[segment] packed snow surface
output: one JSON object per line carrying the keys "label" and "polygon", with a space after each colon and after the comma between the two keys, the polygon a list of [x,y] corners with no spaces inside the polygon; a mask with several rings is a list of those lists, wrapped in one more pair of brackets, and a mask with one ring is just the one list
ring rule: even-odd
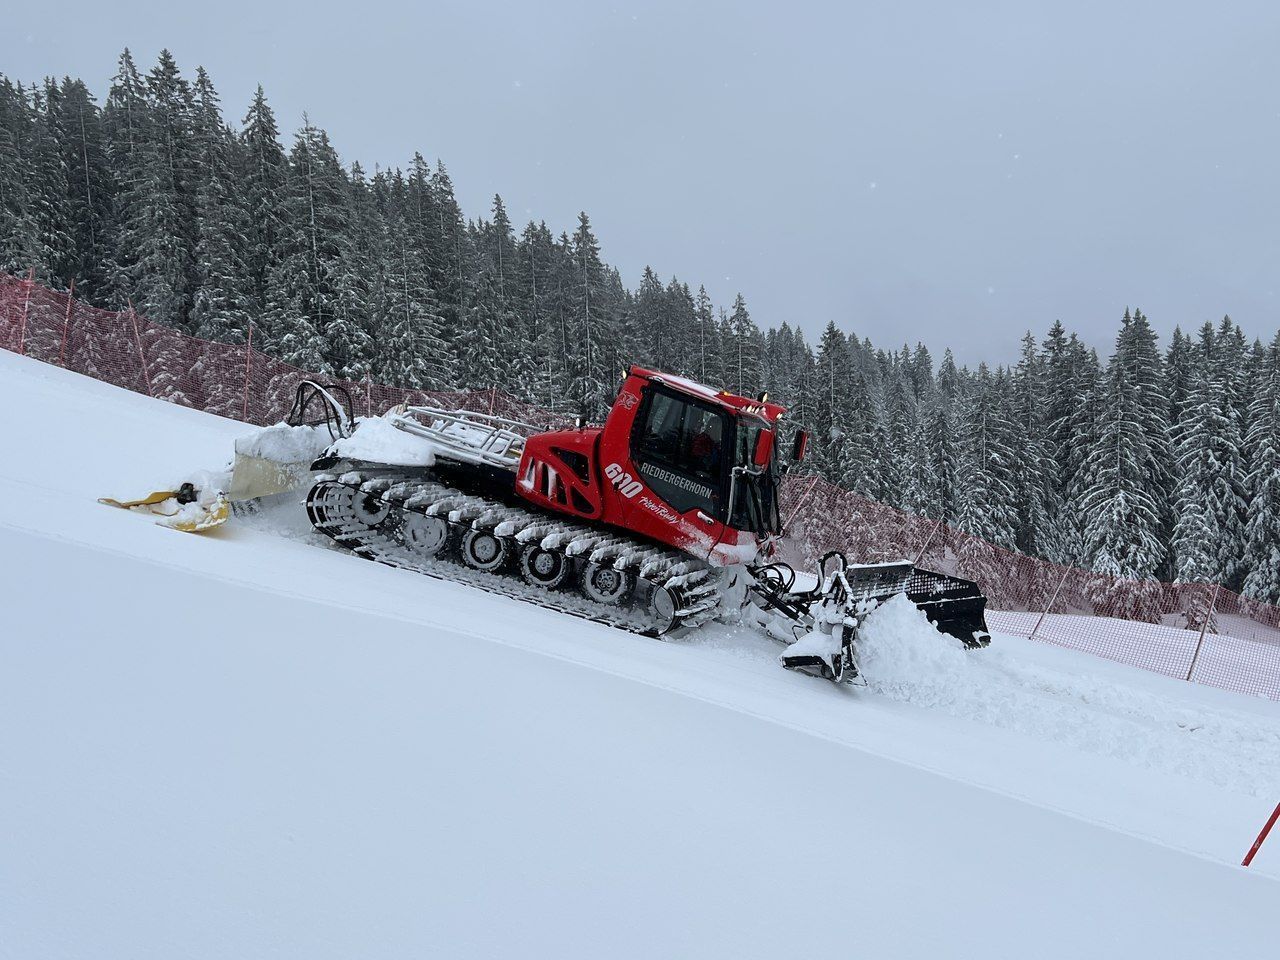
{"label": "packed snow surface", "polygon": [[175,533],[94,500],[150,492],[162,480],[226,462],[245,426],[141,397],[0,352],[0,401],[9,412],[0,489],[0,957],[514,956],[597,957],[1260,957],[1273,955],[1280,856],[1274,837],[1247,871],[1236,865],[1280,794],[1280,705],[1174,681],[1061,649],[997,635],[989,649],[971,653],[932,630],[911,605],[892,600],[868,617],[859,648],[865,685],[840,687],[779,669],[777,645],[742,628],[710,627],[679,643],[648,640],[464,587],[372,564],[319,544],[294,497],[202,536]]}

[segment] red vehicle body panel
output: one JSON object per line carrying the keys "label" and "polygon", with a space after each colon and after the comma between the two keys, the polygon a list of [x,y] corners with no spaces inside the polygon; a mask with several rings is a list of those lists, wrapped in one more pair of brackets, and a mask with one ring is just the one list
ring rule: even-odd
{"label": "red vehicle body panel", "polygon": [[761,546],[755,533],[737,530],[696,508],[681,513],[666,503],[646,482],[631,453],[632,431],[646,391],[654,384],[718,407],[736,418],[744,412],[767,422],[769,428],[764,450],[771,454],[775,440],[776,422],[784,407],[717,391],[684,379],[632,366],[603,426],[538,434],[527,440],[517,473],[516,491],[521,497],[545,509],[586,520],[599,521],[722,566],[755,560]]}

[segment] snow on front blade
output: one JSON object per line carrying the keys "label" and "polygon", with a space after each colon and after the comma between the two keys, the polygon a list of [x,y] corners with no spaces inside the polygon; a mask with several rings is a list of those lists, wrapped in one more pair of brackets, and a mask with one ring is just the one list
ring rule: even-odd
{"label": "snow on front blade", "polygon": [[914,699],[924,678],[950,681],[962,679],[969,666],[969,657],[961,641],[937,630],[920,609],[903,594],[898,594],[885,601],[863,618],[858,638],[857,650],[861,672],[873,687],[898,699]]}

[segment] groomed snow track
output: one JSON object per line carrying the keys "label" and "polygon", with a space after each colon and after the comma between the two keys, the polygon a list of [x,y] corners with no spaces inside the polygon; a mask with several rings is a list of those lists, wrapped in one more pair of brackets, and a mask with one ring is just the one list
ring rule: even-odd
{"label": "groomed snow track", "polygon": [[937,643],[899,604],[871,631],[864,668],[870,687],[839,687],[777,669],[775,644],[710,624],[682,643],[662,643],[321,548],[298,503],[201,536],[182,535],[93,502],[97,496],[145,491],[226,459],[242,427],[0,353],[0,401],[10,413],[0,474],[0,957],[510,956],[609,957],[1260,957],[1272,954],[1280,855],[1266,846],[1248,872],[1236,866],[1280,787],[1277,705],[1146,675],[1114,664],[999,636],[976,656]]}

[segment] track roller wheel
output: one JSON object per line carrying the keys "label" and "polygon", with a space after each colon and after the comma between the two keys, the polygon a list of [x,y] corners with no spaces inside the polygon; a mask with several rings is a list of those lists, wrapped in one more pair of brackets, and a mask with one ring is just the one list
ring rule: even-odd
{"label": "track roller wheel", "polygon": [[650,611],[655,621],[657,633],[663,634],[673,629],[677,624],[678,597],[670,590],[666,586],[656,585],[653,589],[650,600]]}
{"label": "track roller wheel", "polygon": [[357,520],[369,528],[375,528],[386,519],[390,512],[390,504],[376,494],[362,493],[357,493],[354,498],[353,511]]}
{"label": "track roller wheel", "polygon": [[584,593],[591,599],[603,604],[612,605],[620,604],[629,594],[634,584],[631,576],[627,573],[602,564],[588,563],[583,571],[582,584]]}
{"label": "track roller wheel", "polygon": [[400,541],[418,557],[429,558],[434,557],[441,553],[448,544],[450,530],[448,522],[442,517],[428,515],[414,511],[409,511],[404,514],[398,533]]}
{"label": "track roller wheel", "polygon": [[524,548],[520,557],[520,567],[521,573],[526,582],[547,589],[556,589],[566,581],[572,571],[572,564],[564,554],[558,551],[543,549],[538,543],[531,543]]}
{"label": "track roller wheel", "polygon": [[509,539],[497,537],[490,530],[478,530],[473,528],[466,531],[461,544],[461,552],[464,563],[468,566],[481,571],[494,572],[505,566],[511,558],[511,545]]}

